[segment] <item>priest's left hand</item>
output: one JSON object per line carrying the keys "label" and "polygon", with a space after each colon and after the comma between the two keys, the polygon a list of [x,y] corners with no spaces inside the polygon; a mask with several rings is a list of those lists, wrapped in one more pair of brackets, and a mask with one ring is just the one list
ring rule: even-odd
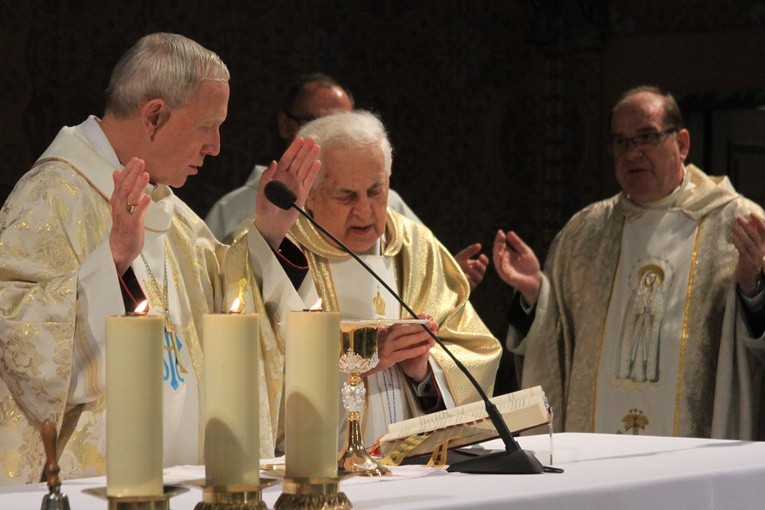
{"label": "priest's left hand", "polygon": [[[384,370],[398,363],[404,373],[415,382],[422,382],[428,376],[428,362],[430,349],[435,345],[435,341],[420,325],[408,324],[396,324],[380,330],[378,338],[378,351],[379,363],[375,368],[364,374],[366,376],[376,372]],[[436,332],[438,328],[438,323],[432,320],[430,316],[420,313],[419,318],[428,320],[427,326],[431,331]]]}
{"label": "priest's left hand", "polygon": [[488,257],[480,251],[482,247],[480,243],[474,243],[463,249],[454,255],[455,260],[458,262],[469,283],[472,292],[481,282],[485,274],[489,261]]}
{"label": "priest's left hand", "polygon": [[747,217],[737,216],[732,229],[732,242],[738,253],[738,261],[736,266],[735,275],[739,288],[744,295],[752,297],[758,292],[762,290],[761,280],[762,276],[763,258],[765,254],[765,221],[753,212]]}

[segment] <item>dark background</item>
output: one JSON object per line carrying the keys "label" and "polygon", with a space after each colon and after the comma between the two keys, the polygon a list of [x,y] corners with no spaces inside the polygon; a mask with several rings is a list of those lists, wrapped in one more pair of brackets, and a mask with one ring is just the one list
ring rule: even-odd
{"label": "dark background", "polygon": [[[123,52],[145,33],[167,31],[184,34],[220,54],[232,73],[229,117],[222,129],[222,154],[207,161],[200,174],[177,191],[202,217],[220,196],[243,183],[254,165],[277,157],[282,148],[274,124],[284,89],[298,74],[320,70],[335,76],[352,90],[360,106],[378,111],[389,129],[394,151],[392,185],[452,252],[479,240],[489,254],[495,229],[515,229],[543,257],[554,234],[578,208],[617,192],[607,148],[609,108],[622,91],[639,84],[656,84],[675,93],[688,118],[692,137],[691,161],[713,174],[729,174],[742,192],[763,203],[765,132],[765,64],[765,1],[636,0],[628,1],[557,0],[303,1],[164,0],[111,2],[22,0],[0,2],[0,130],[0,199],[4,197],[64,125],[74,125],[103,110],[103,94],[112,68]],[[502,340],[509,292],[491,269],[471,299],[488,326]],[[497,380],[498,393],[514,389],[510,368],[503,365]]]}

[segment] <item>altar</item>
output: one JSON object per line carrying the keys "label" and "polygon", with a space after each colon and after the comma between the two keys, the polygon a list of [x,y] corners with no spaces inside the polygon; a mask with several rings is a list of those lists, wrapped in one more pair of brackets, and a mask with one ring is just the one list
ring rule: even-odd
{"label": "altar", "polygon": [[[576,509],[646,509],[650,510],[683,508],[704,509],[750,509],[762,507],[765,497],[765,442],[754,442],[605,434],[561,433],[554,436],[553,464],[565,471],[561,474],[519,475],[480,475],[449,473],[442,469],[419,466],[403,466],[392,469],[392,476],[373,478],[352,477],[341,482],[339,487],[349,498],[355,509],[491,509],[538,510],[555,508]],[[202,497],[201,487],[188,481],[204,479],[204,466],[178,466],[164,470],[164,484],[184,484],[189,490],[169,500],[173,510],[192,510]],[[38,509],[47,487],[41,484],[0,487],[0,510]],[[72,510],[99,510],[107,508],[107,502],[82,491],[89,488],[105,486],[105,477],[62,481],[62,491],[68,495]],[[524,449],[540,452],[549,450],[548,435],[520,437],[519,442]],[[277,483],[264,490],[264,500],[271,509],[281,493],[281,486]],[[488,449],[502,447],[498,440],[481,445]],[[263,470],[262,477],[273,477],[273,472]]]}

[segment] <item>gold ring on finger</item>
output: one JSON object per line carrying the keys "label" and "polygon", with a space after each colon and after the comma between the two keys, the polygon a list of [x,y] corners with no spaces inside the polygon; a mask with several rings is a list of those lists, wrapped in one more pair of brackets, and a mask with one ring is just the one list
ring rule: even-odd
{"label": "gold ring on finger", "polygon": [[137,206],[136,204],[127,203],[126,206],[126,210],[128,214],[133,214],[134,211]]}

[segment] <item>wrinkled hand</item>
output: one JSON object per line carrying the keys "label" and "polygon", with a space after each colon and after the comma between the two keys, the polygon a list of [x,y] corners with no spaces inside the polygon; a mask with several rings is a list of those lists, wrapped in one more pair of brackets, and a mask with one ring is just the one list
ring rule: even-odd
{"label": "wrinkled hand", "polygon": [[511,231],[505,232],[499,230],[495,237],[493,249],[493,261],[495,269],[502,280],[519,291],[528,305],[535,306],[541,285],[541,273],[539,261],[531,248],[524,243],[518,235]]}
{"label": "wrinkled hand", "polygon": [[454,255],[455,260],[458,262],[469,283],[471,291],[475,289],[481,282],[485,274],[489,261],[488,257],[481,252],[481,243],[475,243],[465,248]]}
{"label": "wrinkled hand", "polygon": [[113,173],[114,190],[110,199],[112,223],[109,239],[109,243],[113,258],[119,275],[123,275],[143,249],[144,239],[144,218],[151,199],[145,192],[149,179],[149,175],[145,170],[145,164],[143,160],[136,158],[131,158],[121,172],[116,170]]}
{"label": "wrinkled hand", "polygon": [[259,185],[256,206],[255,226],[272,248],[277,249],[289,229],[296,220],[299,214],[295,209],[284,210],[273,204],[265,197],[264,189],[266,184],[272,180],[278,180],[287,185],[296,195],[296,203],[301,206],[304,204],[317,173],[320,167],[320,163],[317,159],[320,149],[313,139],[296,137],[291,143],[278,162],[272,162],[263,174]]}
{"label": "wrinkled hand", "polygon": [[[427,377],[429,370],[428,366],[429,352],[436,342],[419,324],[396,324],[379,330],[378,339],[378,352],[379,362],[377,366],[364,374],[364,377],[398,364],[406,375],[416,382],[421,382]],[[419,314],[419,318],[428,320],[427,326],[433,333],[437,332],[438,325],[429,315]]]}
{"label": "wrinkled hand", "polygon": [[747,296],[753,297],[757,290],[757,286],[762,270],[765,253],[765,221],[753,212],[748,219],[739,215],[735,220],[732,230],[732,243],[738,252],[738,260],[735,271],[736,280],[742,293]]}

